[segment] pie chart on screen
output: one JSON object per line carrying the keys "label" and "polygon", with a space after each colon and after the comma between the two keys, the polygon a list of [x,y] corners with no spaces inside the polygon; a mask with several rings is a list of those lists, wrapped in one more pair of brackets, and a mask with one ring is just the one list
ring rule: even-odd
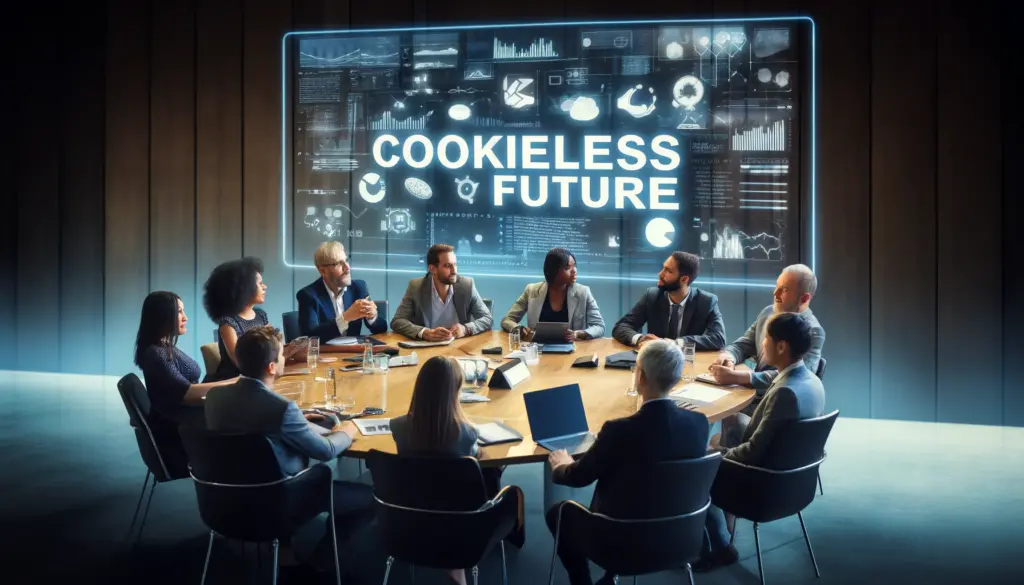
{"label": "pie chart on screen", "polygon": [[658,248],[665,248],[672,244],[675,229],[671,222],[664,218],[654,218],[647,223],[645,230],[645,234],[646,238],[651,245]]}

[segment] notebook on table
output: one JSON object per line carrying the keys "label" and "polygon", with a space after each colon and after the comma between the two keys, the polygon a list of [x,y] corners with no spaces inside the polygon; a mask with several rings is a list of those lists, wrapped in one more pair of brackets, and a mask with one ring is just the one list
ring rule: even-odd
{"label": "notebook on table", "polygon": [[503,423],[497,421],[475,425],[478,435],[477,443],[482,446],[521,441],[523,437],[521,433]]}
{"label": "notebook on table", "polygon": [[589,430],[579,384],[571,384],[554,388],[524,393],[524,399],[532,438],[539,445],[551,451],[564,449],[571,455],[585,452],[593,443],[596,438]]}

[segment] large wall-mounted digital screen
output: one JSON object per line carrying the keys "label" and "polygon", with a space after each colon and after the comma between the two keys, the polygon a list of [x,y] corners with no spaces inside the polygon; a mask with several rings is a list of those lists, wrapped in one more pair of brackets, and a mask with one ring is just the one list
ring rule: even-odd
{"label": "large wall-mounted digital screen", "polygon": [[812,164],[804,151],[813,148],[810,21],[801,18],[721,21],[617,22],[291,33],[284,38],[283,108],[284,176],[282,187],[286,262],[309,267],[317,244],[330,238],[343,242],[359,269],[422,273],[426,248],[437,242],[455,245],[461,270],[474,274],[500,276],[536,270],[551,247],[567,247],[592,278],[652,280],[670,250],[686,250],[702,256],[703,281],[736,284],[771,282],[785,264],[808,260],[806,220],[801,219],[801,200],[813,202]]}

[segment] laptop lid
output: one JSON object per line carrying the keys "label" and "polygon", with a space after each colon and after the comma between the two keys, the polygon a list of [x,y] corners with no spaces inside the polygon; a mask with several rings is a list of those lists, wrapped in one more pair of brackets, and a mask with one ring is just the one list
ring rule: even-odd
{"label": "laptop lid", "polygon": [[572,384],[558,387],[523,393],[531,434],[534,441],[538,442],[552,438],[587,432],[589,430],[579,384]]}
{"label": "laptop lid", "polygon": [[538,322],[533,337],[533,341],[540,343],[565,343],[565,338],[568,331],[568,324],[564,322]]}

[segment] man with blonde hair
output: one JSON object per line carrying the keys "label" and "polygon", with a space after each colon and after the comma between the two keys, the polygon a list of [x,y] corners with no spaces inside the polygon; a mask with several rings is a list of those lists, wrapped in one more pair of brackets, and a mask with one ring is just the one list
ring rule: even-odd
{"label": "man with blonde hair", "polygon": [[302,335],[319,338],[325,341],[341,336],[362,336],[364,322],[371,335],[386,332],[388,325],[384,315],[379,315],[376,304],[371,298],[365,281],[351,279],[351,267],[343,245],[335,240],[321,243],[314,255],[314,262],[321,277],[296,293],[299,311],[299,327]]}

